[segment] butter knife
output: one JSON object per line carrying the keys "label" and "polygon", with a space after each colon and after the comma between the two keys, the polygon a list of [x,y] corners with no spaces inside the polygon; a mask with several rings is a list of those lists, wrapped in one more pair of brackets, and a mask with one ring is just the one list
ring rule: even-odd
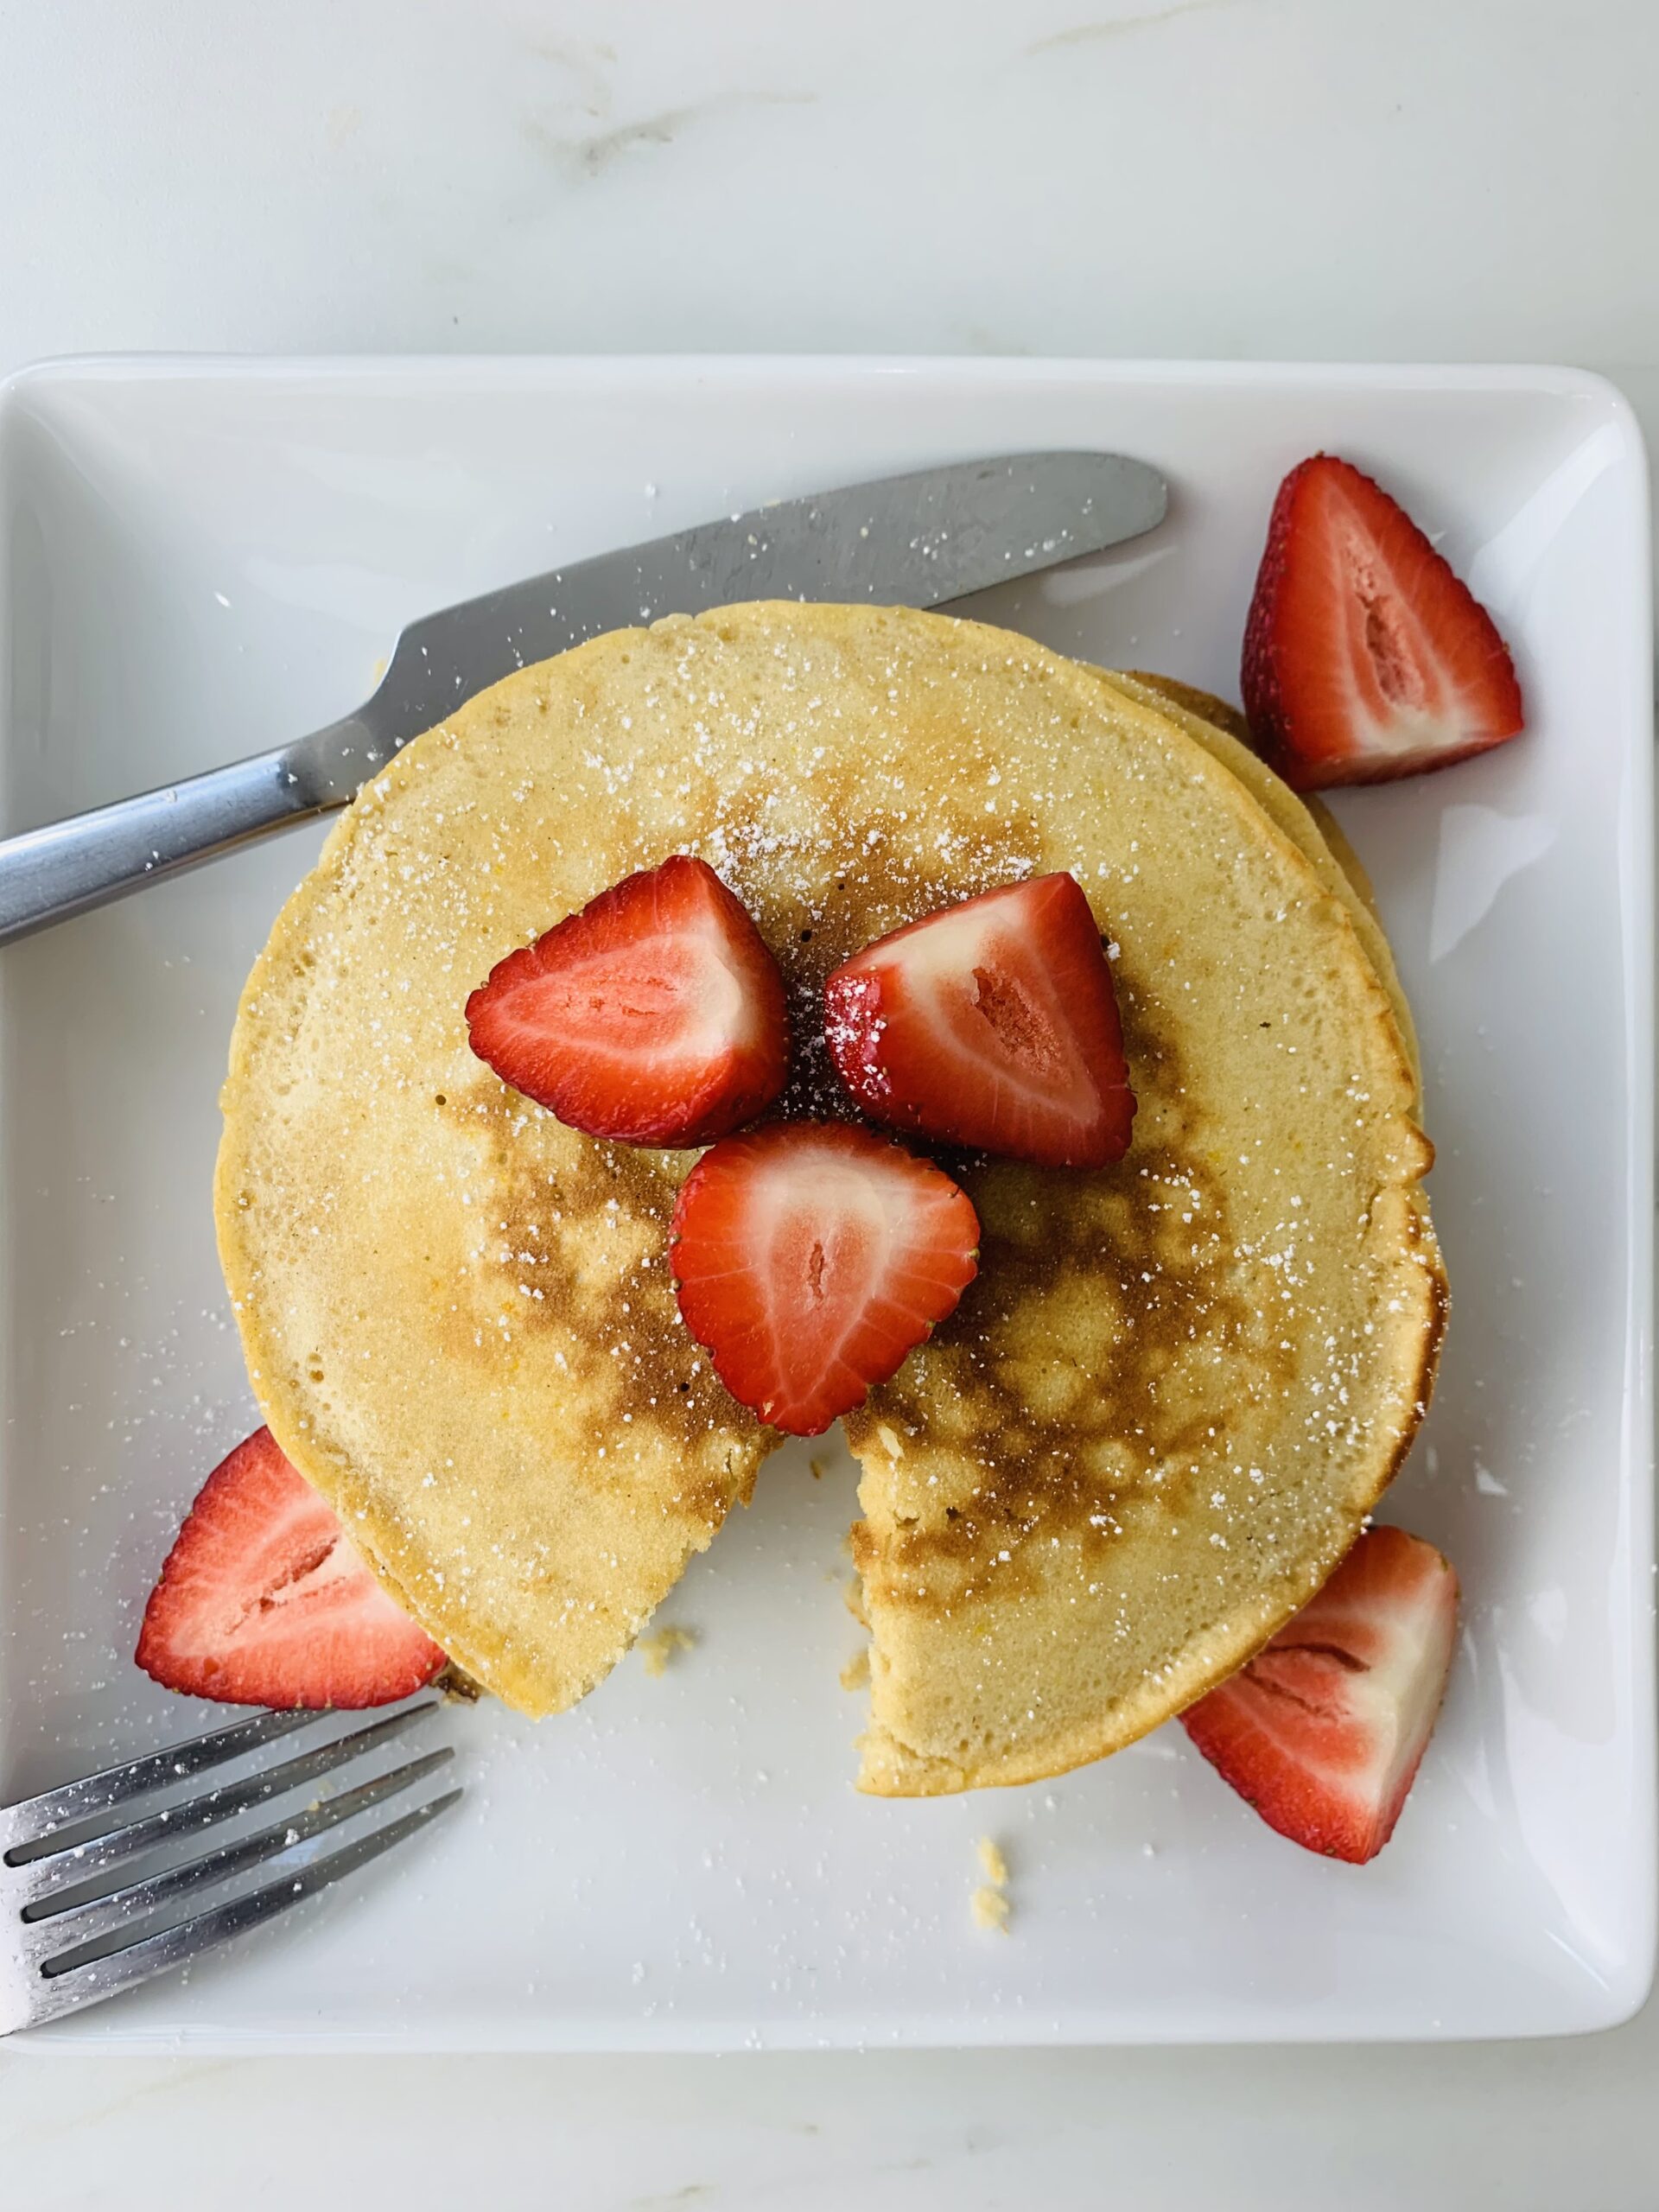
{"label": "butter knife", "polygon": [[1155,527],[1166,512],[1166,486],[1157,471],[1130,458],[1091,452],[1053,452],[992,458],[926,469],[762,507],[551,571],[423,617],[402,630],[380,685],[353,714],[279,748],[0,842],[0,944],[108,901],[273,831],[340,806],[402,747],[493,681],[605,630],[741,601],[774,598],[934,606],[1121,543]]}

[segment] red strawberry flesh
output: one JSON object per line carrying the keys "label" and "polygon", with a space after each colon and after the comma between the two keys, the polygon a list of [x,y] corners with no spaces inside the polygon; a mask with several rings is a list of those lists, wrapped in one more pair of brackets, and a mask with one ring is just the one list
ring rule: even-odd
{"label": "red strawberry flesh", "polygon": [[227,1702],[282,1708],[359,1708],[396,1701],[431,1681],[445,1664],[445,1655],[388,1595],[350,1544],[336,1516],[262,1427],[241,1444],[212,1472],[185,1521],[148,1603],[136,1656],[138,1666],[167,1688]]}
{"label": "red strawberry flesh", "polygon": [[1491,619],[1409,517],[1378,484],[1349,462],[1323,454],[1303,462],[1286,478],[1277,495],[1246,630],[1241,683],[1253,741],[1282,777],[1297,790],[1381,781],[1446,766],[1513,738],[1522,728],[1522,703],[1511,658]]}
{"label": "red strawberry flesh", "polygon": [[908,1352],[953,1310],[976,1272],[979,1228],[972,1204],[948,1176],[882,1137],[843,1124],[777,1124],[722,1141],[704,1155],[681,1188],[671,1225],[671,1250],[682,1314],[729,1392],[772,1426],[793,1433],[817,1434],[893,1375]]}
{"label": "red strawberry flesh", "polygon": [[605,891],[582,910],[500,962],[467,1003],[471,1047],[506,1083],[588,1135],[642,1145],[687,1147],[708,1142],[763,1113],[782,1090],[787,1066],[787,1022],[782,976],[745,908],[702,860],[678,855]]}
{"label": "red strawberry flesh", "polygon": [[1128,1143],[1134,1109],[1109,963],[1086,897],[1072,876],[1058,873],[997,889],[931,914],[870,944],[832,973],[824,988],[826,1039],[843,1084],[867,1115],[892,1127],[942,1142],[1058,1166],[1097,1167],[1121,1158]]}
{"label": "red strawberry flesh", "polygon": [[1321,1591],[1252,1661],[1180,1716],[1194,1745],[1273,1828],[1306,1848],[1357,1864],[1370,1860],[1389,1841],[1416,1773],[1443,1696],[1454,1644],[1459,1582],[1449,1563],[1433,1547],[1393,1527],[1376,1527],[1363,1534]]}

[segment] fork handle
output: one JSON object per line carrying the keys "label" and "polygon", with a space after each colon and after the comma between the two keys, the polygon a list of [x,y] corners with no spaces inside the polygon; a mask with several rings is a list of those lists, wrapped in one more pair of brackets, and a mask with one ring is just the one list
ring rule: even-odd
{"label": "fork handle", "polygon": [[0,841],[0,945],[15,940],[344,803],[351,790],[341,786],[339,765],[369,738],[362,725],[351,718],[294,744]]}

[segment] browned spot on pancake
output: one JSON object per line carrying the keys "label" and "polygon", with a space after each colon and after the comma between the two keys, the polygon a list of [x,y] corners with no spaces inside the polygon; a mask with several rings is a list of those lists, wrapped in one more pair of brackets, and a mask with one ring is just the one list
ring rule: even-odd
{"label": "browned spot on pancake", "polygon": [[782,969],[788,998],[792,1039],[790,1079],[777,1112],[785,1119],[855,1119],[857,1114],[836,1077],[823,1039],[822,989],[829,973],[873,940],[937,910],[1033,874],[1041,844],[1029,825],[932,813],[927,819],[872,804],[868,791],[854,780],[820,774],[814,778],[814,794],[834,827],[831,839],[782,836],[764,803],[738,796],[723,804],[716,831],[697,848],[748,908]]}
{"label": "browned spot on pancake", "polygon": [[1007,1162],[952,1163],[982,1215],[980,1274],[929,1345],[923,1388],[911,1365],[847,1422],[856,1447],[873,1446],[880,1427],[924,1433],[953,1397],[967,1416],[971,1459],[984,1471],[973,1495],[895,1533],[885,1544],[883,1597],[923,1607],[946,1605],[970,1593],[961,1576],[995,1560],[997,1590],[1010,1596],[1038,1586],[1034,1564],[1022,1569],[1020,1545],[1029,1539],[1079,1539],[1088,1553],[1109,1549],[1129,1512],[1185,1513],[1192,1472],[1213,1447],[1230,1409],[1204,1375],[1211,1364],[1230,1390],[1249,1374],[1262,1390],[1280,1389],[1288,1370],[1277,1324],[1254,1305],[1237,1257],[1226,1194],[1169,1032],[1149,999],[1119,974],[1118,994],[1138,1110],[1135,1138],[1123,1161],[1096,1173],[1044,1170]]}
{"label": "browned spot on pancake", "polygon": [[[487,1185],[477,1199],[486,1243],[485,1281],[512,1332],[552,1338],[582,1379],[583,1403],[602,1405],[595,1440],[612,1444],[654,1431],[686,1456],[686,1484],[679,1502],[687,1514],[717,1526],[731,1497],[722,1451],[712,1450],[711,1435],[762,1427],[726,1392],[679,1317],[668,1263],[668,1232],[682,1157],[572,1136],[550,1116],[489,1076],[483,1076],[441,1109],[477,1139],[487,1168]],[[460,1356],[484,1359],[499,1372],[503,1357],[497,1333],[467,1319],[455,1332]],[[612,1456],[591,1466],[595,1485],[627,1484],[626,1465]]]}

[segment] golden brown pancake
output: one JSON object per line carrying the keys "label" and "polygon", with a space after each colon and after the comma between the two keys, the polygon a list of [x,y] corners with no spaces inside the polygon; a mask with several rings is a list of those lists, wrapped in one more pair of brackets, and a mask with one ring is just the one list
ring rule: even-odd
{"label": "golden brown pancake", "polygon": [[1248,745],[1248,725],[1241,713],[1217,698],[1176,679],[1139,672],[1102,671],[1103,677],[1127,696],[1167,715],[1235,774],[1276,826],[1302,852],[1324,884],[1343,902],[1371,966],[1389,995],[1403,1045],[1420,1091],[1421,1077],[1420,1051],[1413,1018],[1379,915],[1370,880],[1334,817],[1320,801],[1296,794]]}
{"label": "golden brown pancake", "polygon": [[1138,670],[1107,672],[1157,692],[1161,698],[1179,706],[1189,714],[1208,722],[1242,746],[1250,748],[1249,723],[1242,710],[1216,695],[1180,679],[1160,673]]}
{"label": "golden brown pancake", "polygon": [[[1171,719],[1238,781],[1313,869],[1323,887],[1340,901],[1370,965],[1387,994],[1394,1016],[1395,1045],[1410,1067],[1413,1111],[1420,1091],[1416,1039],[1411,1017],[1376,912],[1368,877],[1329,812],[1298,798],[1244,744],[1243,718],[1221,701],[1171,678],[1101,671],[1119,692]],[[1017,1764],[1005,1757],[995,1765],[953,1761],[947,1745],[918,1760],[916,1745],[877,1726],[866,1739],[862,1787],[904,1794],[1036,1778],[1116,1747],[1199,1692],[1166,1695],[1150,1688],[1145,1699],[1131,1700],[1120,1727],[1110,1738],[1084,1730],[1081,1740],[1049,1745]],[[1417,1242],[1431,1304],[1421,1378],[1424,1400],[1430,1386],[1445,1316],[1445,1282],[1420,1187],[1410,1195],[1407,1243]],[[889,1667],[914,1633],[899,1607],[877,1637],[877,1655],[885,1641]],[[1043,1606],[1007,1609],[1033,1622],[1027,1679],[1038,1680],[1044,1634]],[[1052,1516],[1033,1498],[1020,1520],[1039,1527]],[[917,1679],[925,1669],[907,1650],[898,1667]],[[1235,1645],[1237,1664],[1255,1647],[1240,1638]],[[1093,1695],[1086,1687],[1073,1700],[1086,1712]],[[907,1725],[912,1737],[918,1733],[914,1700]],[[1224,1667],[1205,1674],[1203,1688],[1229,1670]],[[870,1611],[870,1592],[867,1582],[859,1611]],[[899,1440],[899,1432],[889,1422],[887,1441]],[[1007,1633],[1000,1624],[995,1641],[1006,1647]],[[866,1452],[885,1440],[864,1436]],[[964,1701],[959,1681],[952,1693],[957,1705]],[[910,1369],[891,1387],[901,1389]],[[1052,1708],[1052,1694],[1039,1683]],[[972,1670],[970,1652],[961,1672]]]}
{"label": "golden brown pancake", "polygon": [[[1248,721],[1242,710],[1217,696],[1175,677],[1146,671],[1106,671],[1115,681],[1127,678],[1131,685],[1158,694],[1160,699],[1183,708],[1187,715],[1246,749],[1262,769],[1268,768],[1252,745]],[[1329,807],[1315,793],[1289,793],[1310,817],[1372,918],[1380,921],[1375,891],[1368,872]],[[1281,827],[1288,829],[1295,818],[1294,812],[1281,813],[1269,805],[1268,810]],[[1246,784],[1260,799],[1262,794],[1259,779],[1249,775]],[[1283,783],[1270,769],[1274,783]],[[1230,766],[1233,756],[1223,754]]]}
{"label": "golden brown pancake", "polygon": [[464,1000],[494,963],[623,874],[680,850],[701,853],[747,903],[791,983],[801,1061],[786,1110],[845,1113],[811,1021],[823,976],[868,939],[950,900],[1047,868],[1075,873],[1111,943],[1139,1113],[1128,1156],[1097,1175],[953,1160],[985,1227],[980,1275],[955,1315],[848,1427],[864,1467],[855,1546],[874,1650],[864,1787],[912,1794],[1035,1777],[1115,1749],[1222,1677],[1279,1626],[1332,1568],[1406,1448],[1428,1390],[1444,1289],[1417,1183],[1428,1159],[1397,1022],[1344,901],[1209,747],[1090,671],[995,629],[910,612],[757,603],[601,639],[494,687],[398,756],[352,806],[280,921],[247,988],[233,1044],[217,1193],[221,1251],[259,1400],[282,1446],[338,1506],[372,1567],[473,1675],[530,1713],[568,1706],[610,1667],[778,1440],[723,1393],[677,1320],[665,1267],[667,1209],[691,1158],[595,1144],[507,1090],[467,1051]]}

